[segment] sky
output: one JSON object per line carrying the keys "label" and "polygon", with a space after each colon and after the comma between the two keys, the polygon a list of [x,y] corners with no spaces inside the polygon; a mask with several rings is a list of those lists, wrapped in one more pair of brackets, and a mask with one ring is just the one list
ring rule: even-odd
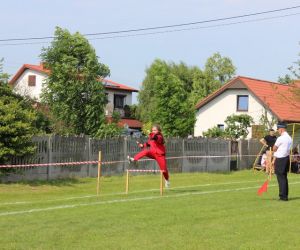
{"label": "sky", "polygon": [[[203,68],[206,60],[216,52],[231,59],[236,67],[236,74],[266,80],[277,81],[278,77],[288,73],[287,68],[299,59],[300,45],[300,34],[299,30],[300,16],[300,7],[293,10],[223,22],[196,25],[188,27],[196,29],[165,33],[100,39],[89,39],[95,49],[101,63],[108,65],[111,72],[109,79],[139,89],[145,76],[145,70],[157,58],[168,61],[178,63],[182,61],[188,65]],[[1,2],[0,28],[0,39],[53,36],[56,25],[67,29],[72,33],[77,31],[83,34],[116,31],[195,22],[254,13],[300,5],[300,0],[187,0],[183,1],[175,0],[111,0],[107,1],[95,0],[29,0],[25,1],[17,0],[10,0]],[[40,41],[26,41],[39,44],[5,45],[19,42],[0,42],[0,58],[4,58],[4,71],[13,75],[24,64],[39,64],[41,49],[48,46],[50,39],[41,44]],[[268,18],[288,14],[296,14],[286,17],[214,27],[207,26],[264,18]],[[136,94],[132,100],[137,103]]]}

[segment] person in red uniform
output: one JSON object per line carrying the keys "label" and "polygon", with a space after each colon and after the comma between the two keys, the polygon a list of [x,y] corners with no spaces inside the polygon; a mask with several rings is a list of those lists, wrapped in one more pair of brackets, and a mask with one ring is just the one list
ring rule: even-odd
{"label": "person in red uniform", "polygon": [[149,134],[148,141],[144,144],[137,142],[139,147],[144,149],[133,157],[128,156],[129,163],[134,162],[144,157],[147,157],[156,160],[159,166],[161,171],[163,171],[163,175],[165,179],[165,185],[167,188],[170,187],[170,184],[168,171],[166,163],[166,159],[165,157],[166,151],[164,143],[164,138],[161,132],[161,129],[159,125],[153,125],[152,128],[152,132]]}

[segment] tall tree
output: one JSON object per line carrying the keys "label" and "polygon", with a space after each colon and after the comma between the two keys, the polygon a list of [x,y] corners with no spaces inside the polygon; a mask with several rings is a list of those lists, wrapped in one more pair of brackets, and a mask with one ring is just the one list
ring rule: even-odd
{"label": "tall tree", "polygon": [[[204,71],[196,66],[191,67],[182,62],[178,64],[173,63],[167,63],[161,60],[155,60],[151,66],[146,71],[146,75],[140,92],[138,97],[139,101],[139,105],[138,109],[141,120],[148,122],[160,121],[166,127],[170,126],[167,132],[171,135],[185,135],[192,133],[194,124],[195,115],[194,105],[200,100],[219,88],[223,82],[229,80],[235,72],[235,68],[229,58],[223,57],[218,52],[207,60]],[[169,121],[166,115],[154,116],[158,110],[165,114],[160,108],[172,113],[168,117],[176,116],[177,118],[172,118],[173,122]],[[183,131],[179,132],[173,125],[178,121],[180,121],[177,127]],[[163,93],[164,89],[168,91],[168,94]],[[166,119],[162,121],[165,117]]]}
{"label": "tall tree", "polygon": [[32,137],[36,131],[34,126],[36,122],[36,114],[28,102],[20,96],[12,92],[11,88],[7,84],[8,74],[4,73],[3,72],[2,64],[3,60],[1,60],[0,67],[0,137],[0,164],[4,163],[12,156],[24,156],[33,153],[34,149],[31,140]]}
{"label": "tall tree", "polygon": [[231,59],[227,57],[222,57],[220,53],[215,53],[210,57],[208,58],[205,65],[205,69],[204,69],[207,75],[213,78],[217,83],[222,84],[226,83],[226,82],[232,78],[235,73],[236,68],[233,64]]}
{"label": "tall tree", "polygon": [[142,121],[158,123],[163,127],[163,132],[168,136],[183,136],[192,132],[195,117],[194,116],[193,108],[188,101],[188,93],[185,89],[185,85],[178,76],[174,74],[173,69],[174,66],[168,64],[161,60],[155,60],[151,66],[147,70],[147,75],[143,83],[142,88],[139,94],[139,103]]}
{"label": "tall tree", "polygon": [[78,32],[72,35],[68,30],[57,27],[55,33],[55,37],[51,44],[48,48],[44,48],[41,54],[41,58],[45,65],[51,72],[45,83],[43,90],[42,99],[48,106],[54,118],[60,125],[64,127],[64,131],[74,134],[82,134],[95,135],[100,127],[104,122],[104,107],[107,101],[105,95],[104,88],[99,79],[106,77],[110,72],[107,66],[99,62],[94,49],[84,37]]}
{"label": "tall tree", "polygon": [[232,62],[230,58],[221,56],[219,52],[214,54],[208,58],[205,64],[204,70],[197,69],[193,71],[193,86],[190,97],[191,104],[195,105],[198,102],[222,86],[222,85],[233,77],[236,69]]}

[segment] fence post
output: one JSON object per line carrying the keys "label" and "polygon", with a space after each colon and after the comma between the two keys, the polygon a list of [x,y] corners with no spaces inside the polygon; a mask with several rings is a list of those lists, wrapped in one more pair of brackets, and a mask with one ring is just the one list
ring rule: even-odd
{"label": "fence post", "polygon": [[[48,140],[48,163],[52,163],[52,137],[53,136],[49,135]],[[53,166],[49,165],[47,167],[47,180],[50,180],[51,178],[51,167]]]}
{"label": "fence post", "polygon": [[243,149],[243,142],[242,140],[244,139],[238,141],[238,149],[237,153],[238,155],[237,160],[238,158],[237,165],[237,170],[238,170],[242,169],[243,165],[242,167],[243,161],[243,154],[244,156]]}
{"label": "fence post", "polygon": [[206,157],[205,160],[206,158],[205,163],[206,161],[205,166],[206,172],[208,172],[208,159],[209,145],[209,138],[208,137],[204,139],[206,139],[206,141],[205,146],[206,144],[205,152],[206,150],[205,155]]}
{"label": "fence post", "polygon": [[[90,161],[91,159],[90,160],[90,155],[91,147],[90,149],[91,143],[91,139],[88,135],[86,138],[87,138],[86,143],[87,143],[86,152],[87,150],[86,155],[86,161]],[[90,175],[90,164],[87,164],[87,177],[91,176]]]}
{"label": "fence post", "polygon": [[181,172],[183,172],[184,165],[185,155],[185,140],[186,139],[182,138],[182,157],[183,155],[182,160]]}
{"label": "fence post", "polygon": [[232,158],[231,153],[231,140],[228,140],[228,170],[230,173],[231,169],[231,156]]}
{"label": "fence post", "polygon": [[[128,139],[125,135],[123,142],[124,143],[123,147],[124,153],[124,158],[122,159],[127,159],[128,151],[128,142],[127,144]],[[123,164],[123,173],[126,169],[127,161],[125,160]]]}

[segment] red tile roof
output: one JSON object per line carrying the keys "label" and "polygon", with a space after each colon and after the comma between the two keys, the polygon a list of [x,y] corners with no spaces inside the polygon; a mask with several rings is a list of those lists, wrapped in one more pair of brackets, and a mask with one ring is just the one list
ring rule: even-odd
{"label": "red tile roof", "polygon": [[[24,71],[28,69],[36,71],[42,73],[47,74],[51,73],[49,72],[51,71],[45,68],[44,67],[42,63],[40,65],[24,64],[17,72],[12,78],[9,82],[10,85],[13,85],[16,81],[23,73]],[[138,90],[122,84],[112,81],[108,79],[100,79],[98,80],[104,83],[105,88],[110,89],[115,89],[126,91],[134,92],[138,92]]]}
{"label": "red tile roof", "polygon": [[138,120],[133,119],[129,119],[123,118],[125,119],[121,119],[118,124],[120,126],[124,127],[125,124],[127,124],[129,128],[142,128],[143,123]]}
{"label": "red tile roof", "polygon": [[296,88],[300,88],[300,85],[297,81],[295,84],[291,85],[282,84],[274,82],[261,80],[242,76],[238,76],[230,81],[219,89],[207,97],[196,104],[196,109],[198,109],[222,93],[230,87],[239,81],[243,83],[246,88],[255,96],[257,97],[262,104],[267,108],[280,120],[288,122],[300,122],[300,99],[297,100],[295,95],[293,91]]}
{"label": "red tile roof", "polygon": [[23,73],[25,70],[30,69],[28,70],[32,70],[42,73],[49,74],[50,72],[49,70],[45,69],[42,63],[40,65],[36,65],[26,64],[23,65],[12,78],[9,82],[10,85],[13,85],[16,81]]}
{"label": "red tile roof", "polygon": [[103,85],[104,83],[105,88],[111,89],[115,89],[126,90],[132,92],[138,92],[138,90],[127,86],[113,81],[108,79],[102,79]]}
{"label": "red tile roof", "polygon": [[[123,118],[118,122],[118,126],[123,128],[125,124],[127,124],[129,128],[134,128],[138,129],[142,128],[143,123],[140,121],[135,119],[127,118]],[[113,122],[112,121],[112,117],[111,116],[107,116],[106,118],[109,123]]]}

